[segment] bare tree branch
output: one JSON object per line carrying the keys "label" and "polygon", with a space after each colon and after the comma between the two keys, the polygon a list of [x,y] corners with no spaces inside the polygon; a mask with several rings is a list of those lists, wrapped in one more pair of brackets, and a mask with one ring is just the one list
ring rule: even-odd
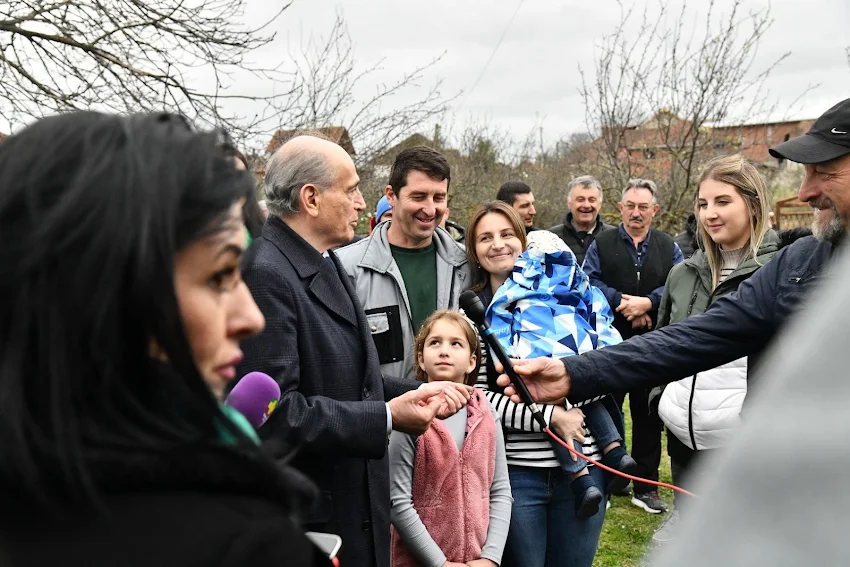
{"label": "bare tree branch", "polygon": [[[343,18],[339,13],[330,32],[325,38],[311,39],[298,53],[290,56],[296,63],[296,83],[300,86],[294,105],[300,112],[299,123],[282,123],[280,128],[319,128],[329,126],[343,126],[348,129],[357,152],[355,160],[359,168],[364,166],[373,158],[443,114],[454,97],[444,98],[440,92],[441,81],[436,81],[432,86],[423,88],[421,84],[427,74],[440,60],[441,56],[406,72],[392,84],[379,84],[371,94],[363,93],[362,82],[380,71],[383,60],[362,69],[356,64],[355,51]],[[410,102],[397,102],[406,97]]]}
{"label": "bare tree branch", "polygon": [[715,127],[767,120],[776,110],[764,90],[765,80],[789,54],[781,54],[764,69],[754,70],[759,45],[772,24],[769,9],[743,13],[744,0],[723,4],[726,13],[721,13],[716,0],[708,0],[697,16],[685,3],[677,14],[669,14],[666,3],[660,0],[652,15],[646,9],[636,26],[632,10],[621,7],[620,26],[601,42],[592,85],[583,72],[581,93],[586,104],[588,129],[600,137],[594,143],[597,173],[619,190],[629,177],[653,177],[662,192],[662,226],[676,225],[692,208],[693,186],[701,163],[720,152],[729,153],[731,140],[719,140]]}
{"label": "bare tree branch", "polygon": [[[185,114],[194,119],[225,127],[239,137],[256,134],[261,121],[221,111],[221,100],[249,102],[265,109],[260,113],[266,118],[290,112],[293,76],[277,68],[265,68],[248,63],[247,55],[275,39],[264,30],[290,6],[288,2],[263,25],[253,29],[240,24],[245,0],[11,0],[0,5],[0,116],[13,125],[41,115],[69,109],[97,108],[112,111],[168,110]],[[273,95],[240,92],[233,78],[236,71],[291,86]],[[203,69],[211,69],[212,81],[202,80]]]}

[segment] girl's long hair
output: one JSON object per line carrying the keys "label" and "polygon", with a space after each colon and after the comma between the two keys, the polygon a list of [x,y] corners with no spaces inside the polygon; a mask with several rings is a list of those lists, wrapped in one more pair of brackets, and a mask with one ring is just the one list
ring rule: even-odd
{"label": "girl's long hair", "polygon": [[[0,480],[45,505],[54,497],[97,501],[97,489],[88,455],[104,450],[163,451],[215,437],[219,427],[227,427],[238,440],[245,437],[225,418],[196,367],[181,318],[174,286],[176,253],[196,240],[220,230],[229,208],[255,188],[250,172],[237,170],[221,149],[217,133],[198,133],[181,117],[165,114],[118,116],[89,112],[77,112],[41,119],[0,144],[0,337]],[[149,357],[153,341],[167,354],[168,365]]]}
{"label": "girl's long hair", "polygon": [[699,207],[699,185],[709,179],[733,185],[745,203],[750,217],[750,236],[747,244],[748,250],[748,257],[757,258],[758,252],[769,229],[768,217],[769,211],[765,183],[755,167],[739,154],[715,158],[704,164],[701,175],[698,181],[694,199],[694,211],[698,221],[697,224],[705,254],[712,275],[713,287],[718,287],[722,262],[720,247],[713,241],[700,220]]}

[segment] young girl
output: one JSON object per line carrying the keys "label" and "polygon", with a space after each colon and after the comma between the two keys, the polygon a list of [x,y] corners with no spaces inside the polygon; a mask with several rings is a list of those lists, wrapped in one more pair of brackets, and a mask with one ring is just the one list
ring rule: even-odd
{"label": "young girl", "polygon": [[[717,299],[735,291],[740,284],[773,258],[778,249],[777,235],[768,227],[768,207],[765,185],[755,167],[738,154],[714,159],[705,164],[693,200],[702,247],[690,258],[672,269],[668,277],[659,311],[658,328],[663,327],[704,311]],[[659,415],[666,425],[673,484],[690,487],[694,479],[687,477],[695,461],[726,445],[731,441],[747,391],[747,358],[742,358],[711,370],[666,385],[659,406]],[[670,540],[679,517],[682,496],[677,493],[673,511],[653,538],[659,544]]]}
{"label": "young girl", "polygon": [[[423,566],[428,567],[496,567],[500,564],[510,522],[512,501],[501,426],[482,393],[475,390],[466,409],[444,420],[435,420],[427,431],[419,437],[393,430],[389,441],[391,514],[391,563],[393,567]],[[416,338],[417,378],[422,381],[444,380],[474,385],[481,358],[478,336],[471,322],[457,311],[439,310],[426,319]]]}

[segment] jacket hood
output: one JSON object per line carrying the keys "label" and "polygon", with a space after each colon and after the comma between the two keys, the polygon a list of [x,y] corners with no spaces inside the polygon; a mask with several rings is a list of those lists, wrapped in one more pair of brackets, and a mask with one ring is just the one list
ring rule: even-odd
{"label": "jacket hood", "polygon": [[812,229],[803,227],[801,228],[795,228],[779,231],[778,234],[779,248],[783,248],[802,238],[812,235]]}

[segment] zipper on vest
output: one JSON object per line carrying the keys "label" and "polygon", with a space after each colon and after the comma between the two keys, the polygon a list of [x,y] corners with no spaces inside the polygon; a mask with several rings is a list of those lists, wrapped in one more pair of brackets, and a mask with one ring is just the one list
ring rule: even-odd
{"label": "zipper on vest", "polygon": [[637,251],[637,261],[635,265],[636,269],[637,279],[637,294],[641,296],[641,286],[640,288],[641,280],[641,266],[642,268],[641,259],[641,252],[639,248]]}
{"label": "zipper on vest", "polygon": [[694,432],[693,427],[693,401],[695,396],[697,373],[692,378],[692,385],[689,402],[688,403],[688,432],[692,443],[692,447],[694,451],[698,450]]}

